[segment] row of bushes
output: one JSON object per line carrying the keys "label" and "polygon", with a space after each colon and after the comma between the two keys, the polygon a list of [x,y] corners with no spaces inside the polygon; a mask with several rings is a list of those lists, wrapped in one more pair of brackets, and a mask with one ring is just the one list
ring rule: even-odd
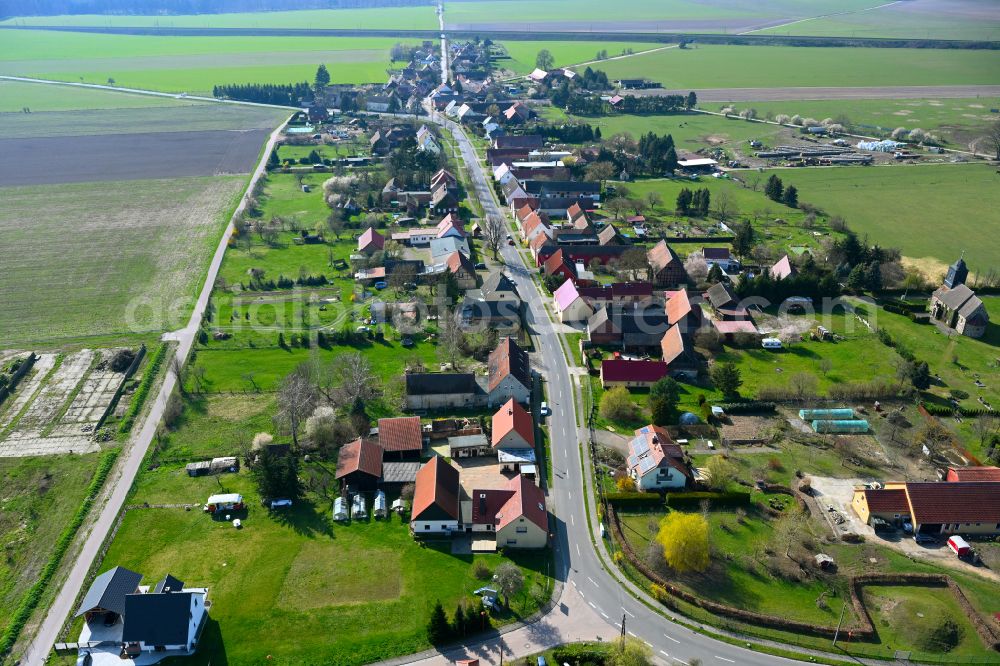
{"label": "row of bushes", "polygon": [[32,351],[29,356],[23,359],[16,359],[9,364],[7,372],[0,373],[0,375],[4,380],[0,385],[0,404],[13,392],[21,378],[31,369],[38,357]]}
{"label": "row of bushes", "polygon": [[744,506],[750,504],[750,493],[741,491],[718,492],[701,491],[679,493],[667,493],[666,506],[673,508],[689,508],[697,505],[704,501],[708,501],[715,506]]}
{"label": "row of bushes", "polygon": [[962,416],[969,417],[976,417],[996,412],[983,408],[973,408],[959,407],[957,408],[941,405],[922,403],[923,407],[927,413],[933,416],[943,417],[954,416],[956,413]]}
{"label": "row of bushes", "polygon": [[167,344],[162,342],[150,358],[142,379],[134,395],[127,411],[119,425],[119,433],[124,434],[130,432],[135,419],[140,412],[162,364],[166,356]]}
{"label": "row of bushes", "polygon": [[886,304],[881,307],[887,312],[900,315],[906,317],[915,323],[929,323],[928,317],[919,317],[917,312],[911,309],[892,304]]}
{"label": "row of bushes", "polygon": [[244,289],[252,291],[273,291],[277,289],[291,289],[297,286],[311,286],[309,287],[321,286],[329,284],[329,279],[323,274],[315,275],[301,276],[293,280],[282,275],[276,280],[252,280],[248,285],[240,284]]}
{"label": "row of bushes", "polygon": [[726,413],[731,414],[751,413],[760,412],[774,412],[776,409],[776,405],[774,402],[749,400],[744,402],[724,403],[719,405]]}
{"label": "row of bushes", "polygon": [[558,664],[573,664],[577,666],[603,665],[607,661],[611,646],[607,644],[585,643],[563,645],[552,650],[552,660]]}
{"label": "row of bushes", "polygon": [[0,656],[5,655],[12,649],[22,629],[38,605],[47,586],[59,568],[62,559],[86,517],[98,493],[102,487],[118,456],[118,449],[106,453],[100,461],[97,469],[87,489],[87,494],[71,521],[60,535],[45,566],[39,573],[35,582],[22,599],[16,610],[12,613],[10,621],[0,641]]}

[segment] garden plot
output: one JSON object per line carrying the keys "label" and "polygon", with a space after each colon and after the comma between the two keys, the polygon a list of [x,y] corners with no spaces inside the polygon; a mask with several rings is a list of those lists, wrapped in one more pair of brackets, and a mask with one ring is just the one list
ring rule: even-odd
{"label": "garden plot", "polygon": [[6,429],[42,386],[48,374],[55,365],[56,354],[40,354],[26,377],[19,382],[18,387],[0,420],[0,432]]}
{"label": "garden plot", "polygon": [[58,366],[53,355],[43,355],[36,363],[36,369],[30,380],[18,392],[16,399],[7,413],[3,425],[6,436],[0,439],[0,457],[19,457],[68,453],[80,454],[98,451],[101,447],[92,438],[93,431],[125,378],[124,374],[99,366],[99,353],[93,350],[85,349],[66,356]]}

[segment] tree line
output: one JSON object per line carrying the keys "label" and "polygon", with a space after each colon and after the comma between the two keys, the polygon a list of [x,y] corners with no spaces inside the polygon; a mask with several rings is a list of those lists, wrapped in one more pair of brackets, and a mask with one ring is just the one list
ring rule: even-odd
{"label": "tree line", "polygon": [[411,6],[426,5],[426,0],[0,0],[0,16],[30,16],[94,14],[136,15],[215,14],[237,12],[252,12],[312,9],[367,8],[375,6]]}
{"label": "tree line", "polygon": [[[696,94],[692,91],[687,95],[639,96],[622,96],[620,101],[613,106],[599,95],[570,95],[564,104],[567,111],[576,115],[605,115],[610,112],[633,114],[655,114],[670,113],[693,108],[697,103]],[[562,106],[556,102],[553,98],[553,105]]]}
{"label": "tree line", "polygon": [[313,96],[312,88],[308,82],[289,84],[229,84],[217,85],[213,87],[213,97],[221,99],[228,99],[258,103],[288,106],[300,106],[304,100],[310,100]]}

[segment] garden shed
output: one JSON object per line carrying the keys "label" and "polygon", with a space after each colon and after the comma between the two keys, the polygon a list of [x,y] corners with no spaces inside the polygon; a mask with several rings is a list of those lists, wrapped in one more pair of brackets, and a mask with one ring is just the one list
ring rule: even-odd
{"label": "garden shed", "polygon": [[358,494],[354,496],[352,503],[351,515],[352,519],[363,519],[367,517],[367,513],[366,502],[363,495]]}
{"label": "garden shed", "polygon": [[380,490],[376,493],[373,508],[375,518],[385,518],[387,514],[387,506],[386,497],[384,491]]}

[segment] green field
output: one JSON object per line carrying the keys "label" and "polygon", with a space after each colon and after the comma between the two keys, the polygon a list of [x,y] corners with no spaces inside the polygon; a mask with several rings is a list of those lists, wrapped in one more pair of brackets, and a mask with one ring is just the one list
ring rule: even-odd
{"label": "green field", "polygon": [[730,106],[736,111],[753,108],[759,118],[771,118],[779,114],[821,120],[832,118],[859,134],[879,136],[890,133],[897,127],[918,128],[933,132],[945,141],[961,149],[966,149],[970,142],[983,136],[988,125],[1000,119],[1000,114],[990,113],[990,109],[1000,108],[1000,98],[983,97],[959,99],[943,98],[939,99],[859,100],[816,100],[765,102],[707,103],[698,105],[703,109],[717,111]]}
{"label": "green field", "polygon": [[333,83],[360,83],[383,81],[391,64],[389,50],[399,39],[356,37],[321,38],[275,37],[177,37],[116,35],[39,31],[5,31],[0,47],[0,74],[29,76],[102,84],[113,78],[118,86],[160,90],[171,92],[210,93],[215,84],[261,82],[287,83],[312,80],[317,66],[322,63],[327,65]]}
{"label": "green field", "polygon": [[853,49],[700,45],[683,50],[675,48],[604,63],[600,66],[611,79],[645,77],[662,83],[664,87],[676,89],[847,86],[950,85],[1000,84],[1000,52],[990,51],[854,48]]}
{"label": "green field", "polygon": [[[472,562],[480,560],[492,568],[508,558],[498,555],[452,556],[448,541],[422,546],[415,542],[401,518],[334,524],[331,519],[332,495],[311,492],[288,511],[272,514],[263,508],[248,473],[189,479],[182,465],[167,465],[141,475],[129,504],[163,502],[200,504],[210,493],[242,492],[249,508],[240,531],[197,510],[155,509],[129,511],[99,570],[118,565],[143,573],[148,583],[170,571],[191,586],[207,586],[213,606],[197,655],[186,664],[249,663],[266,659],[272,664],[332,663],[349,665],[368,663],[429,648],[425,627],[433,604],[439,599],[450,616],[459,601],[474,602],[471,592],[484,583],[472,574]],[[495,621],[504,623],[531,614],[548,595],[547,553],[509,554],[525,573],[525,592],[511,598],[512,610]],[[317,464],[306,472],[330,474]]]}
{"label": "green field", "polygon": [[[26,106],[33,112],[47,112],[89,110],[131,109],[170,106],[180,106],[192,103],[171,98],[134,94],[128,94],[82,88],[70,88],[63,86],[50,86],[4,80],[0,82],[0,114],[15,113],[20,115]],[[7,119],[0,115],[0,123],[4,123]]]}
{"label": "green field", "polygon": [[[530,73],[535,67],[536,57],[540,50],[547,49],[552,54],[555,67],[564,67],[595,60],[599,51],[606,50],[609,57],[620,55],[628,49],[638,52],[663,46],[655,43],[635,43],[615,41],[576,42],[556,41],[521,41],[510,40],[502,42],[512,60],[499,60],[496,65],[520,74]],[[591,66],[596,69],[604,68],[602,63],[596,63]]]}
{"label": "green field", "polygon": [[988,227],[1000,205],[999,177],[991,166],[983,165],[920,165],[859,168],[825,168],[776,171],[786,184],[791,183],[798,188],[800,201],[812,203],[831,215],[843,216],[851,228],[860,234],[867,233],[872,241],[888,247],[901,247],[905,256],[917,258],[930,257],[949,265],[964,251],[970,270],[983,272],[1000,265],[1000,243],[983,242],[984,223]]}
{"label": "green field", "polygon": [[[0,562],[0,634],[5,629],[13,611],[46,563],[59,536],[80,506],[99,459],[99,453],[82,456],[71,455],[28,458],[0,458],[0,540],[5,556]],[[55,591],[50,589],[47,598]]]}
{"label": "green field", "polygon": [[438,25],[433,6],[429,4],[425,6],[409,7],[387,7],[356,9],[281,11],[254,13],[239,13],[157,16],[66,15],[58,16],[20,17],[6,20],[2,24],[61,26],[71,25],[104,27],[111,26],[169,27],[296,28],[383,29],[413,30],[418,29],[436,29]]}
{"label": "green field", "polygon": [[0,293],[0,340],[5,344],[38,344],[60,338],[105,333],[134,333],[150,330],[172,330],[183,326],[227,216],[246,182],[243,176],[134,181],[126,185],[114,182],[3,188],[4,205],[0,209],[0,246],[5,270],[4,287]]}

